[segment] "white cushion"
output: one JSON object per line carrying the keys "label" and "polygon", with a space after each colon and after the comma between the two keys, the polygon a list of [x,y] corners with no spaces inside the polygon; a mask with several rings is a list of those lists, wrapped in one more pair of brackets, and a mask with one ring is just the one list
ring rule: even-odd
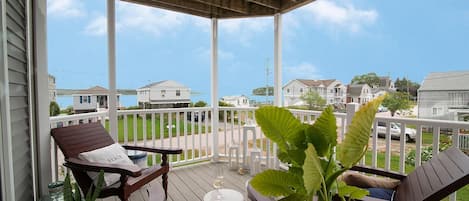
{"label": "white cushion", "polygon": [[[78,156],[81,159],[90,162],[94,162],[108,164],[115,164],[134,165],[127,155],[125,150],[120,144],[116,143],[111,145],[98,149],[92,151],[80,153]],[[119,181],[120,177],[120,174],[114,173],[104,173],[104,187],[109,186]],[[94,181],[96,185],[99,173],[100,172],[88,172],[88,174]]]}

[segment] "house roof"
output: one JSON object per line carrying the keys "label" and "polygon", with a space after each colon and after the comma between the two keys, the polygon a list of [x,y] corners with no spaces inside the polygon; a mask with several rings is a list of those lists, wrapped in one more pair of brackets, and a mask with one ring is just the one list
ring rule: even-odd
{"label": "house roof", "polygon": [[424,80],[418,91],[427,91],[450,90],[469,90],[469,71],[454,71],[450,72],[434,72],[429,74]]}
{"label": "house roof", "polygon": [[123,1],[159,8],[178,12],[208,18],[240,18],[262,16],[271,16],[280,13],[285,13],[312,2],[315,0],[220,0],[216,1],[210,0],[123,0]]}
{"label": "house roof", "polygon": [[300,79],[295,79],[297,80],[305,85],[309,87],[317,87],[321,85],[324,85],[326,87],[328,86],[335,81],[336,81],[335,79],[323,80],[316,80]]}
{"label": "house roof", "polygon": [[348,85],[347,94],[349,94],[351,96],[360,96],[362,92],[363,87],[368,86],[367,84],[355,84],[351,85]]}
{"label": "house roof", "polygon": [[162,80],[164,81],[154,82],[152,83],[139,88],[140,89],[156,87],[176,87],[187,88],[187,87],[180,83],[172,80]]}
{"label": "house roof", "polygon": [[75,94],[89,94],[98,95],[109,94],[109,90],[103,87],[99,86],[95,86],[88,89],[76,91],[78,92]]}

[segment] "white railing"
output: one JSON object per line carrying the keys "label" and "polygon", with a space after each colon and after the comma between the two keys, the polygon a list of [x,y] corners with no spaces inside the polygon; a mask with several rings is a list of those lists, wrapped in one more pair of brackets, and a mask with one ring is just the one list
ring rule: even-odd
{"label": "white railing", "polygon": [[[119,143],[127,144],[140,145],[154,147],[175,147],[183,149],[183,153],[170,159],[172,165],[180,165],[205,160],[209,160],[212,156],[213,138],[210,120],[211,114],[211,108],[206,107],[202,108],[184,108],[162,109],[126,110],[118,111]],[[158,160],[156,155],[153,155],[153,162]]]}
{"label": "white railing", "polygon": [[[248,125],[255,125],[255,107],[242,108],[226,107],[219,107],[218,142],[213,141],[213,129],[211,123],[212,107],[199,108],[148,109],[140,110],[124,110],[118,111],[118,134],[119,142],[123,144],[143,145],[153,147],[177,147],[183,149],[183,154],[170,158],[172,165],[176,166],[211,159],[213,155],[213,150],[217,149],[221,157],[227,157],[230,145],[236,144],[241,145],[245,140],[250,144],[246,147],[240,147],[247,150],[255,143],[261,151],[261,163],[270,168],[278,168],[279,164],[276,157],[277,146],[264,136],[260,128],[256,127],[257,136],[249,135],[243,140],[243,126]],[[451,144],[464,149],[469,149],[469,136],[460,132],[464,130],[469,130],[469,123],[465,122],[418,119],[391,117],[376,117],[371,135],[369,149],[371,153],[361,161],[362,164],[394,171],[406,173],[406,158],[411,150],[416,150],[415,163],[411,165],[415,167],[422,165],[422,149],[429,146],[433,147],[432,154],[438,154],[441,145],[440,138],[451,137]],[[50,117],[51,128],[99,121],[107,128],[107,111],[66,116]],[[291,109],[292,114],[303,123],[314,123],[315,119],[322,113],[318,111],[296,110]],[[337,121],[339,141],[343,139],[346,132],[347,118],[354,115],[343,113],[334,113]],[[59,171],[58,161],[63,161],[63,156],[57,151],[56,146],[52,146],[54,174],[56,179]],[[391,140],[391,123],[400,124],[400,141]],[[415,142],[406,142],[406,126],[416,129]],[[378,122],[386,124],[385,132],[379,132],[384,135],[384,139],[378,139]],[[159,158],[155,155],[150,155],[152,163],[158,162]],[[452,131],[449,135],[440,131]],[[391,167],[395,167],[398,162],[398,169]]]}

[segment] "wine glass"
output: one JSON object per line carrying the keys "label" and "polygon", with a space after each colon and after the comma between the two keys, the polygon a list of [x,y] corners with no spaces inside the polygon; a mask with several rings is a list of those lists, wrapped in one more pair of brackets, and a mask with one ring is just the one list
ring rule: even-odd
{"label": "wine glass", "polygon": [[223,188],[224,184],[224,165],[222,164],[217,164],[216,167],[215,175],[215,179],[213,181],[213,186],[216,190],[216,199],[214,200],[218,201],[222,200],[223,196],[220,192],[219,189]]}

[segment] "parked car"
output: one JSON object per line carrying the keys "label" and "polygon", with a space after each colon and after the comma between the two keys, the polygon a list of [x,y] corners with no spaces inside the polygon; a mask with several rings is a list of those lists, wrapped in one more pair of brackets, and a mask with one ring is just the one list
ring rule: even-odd
{"label": "parked car", "polygon": [[[400,139],[401,133],[401,125],[398,123],[391,122],[390,127],[391,140],[392,139]],[[405,134],[407,143],[408,142],[414,142],[416,137],[416,130],[411,128],[405,128]],[[387,126],[385,122],[378,122],[378,127],[377,125],[378,133],[378,137],[385,137],[386,133],[386,128]]]}
{"label": "parked car", "polygon": [[389,109],[383,106],[379,106],[378,108],[378,112],[387,112],[388,110]]}

